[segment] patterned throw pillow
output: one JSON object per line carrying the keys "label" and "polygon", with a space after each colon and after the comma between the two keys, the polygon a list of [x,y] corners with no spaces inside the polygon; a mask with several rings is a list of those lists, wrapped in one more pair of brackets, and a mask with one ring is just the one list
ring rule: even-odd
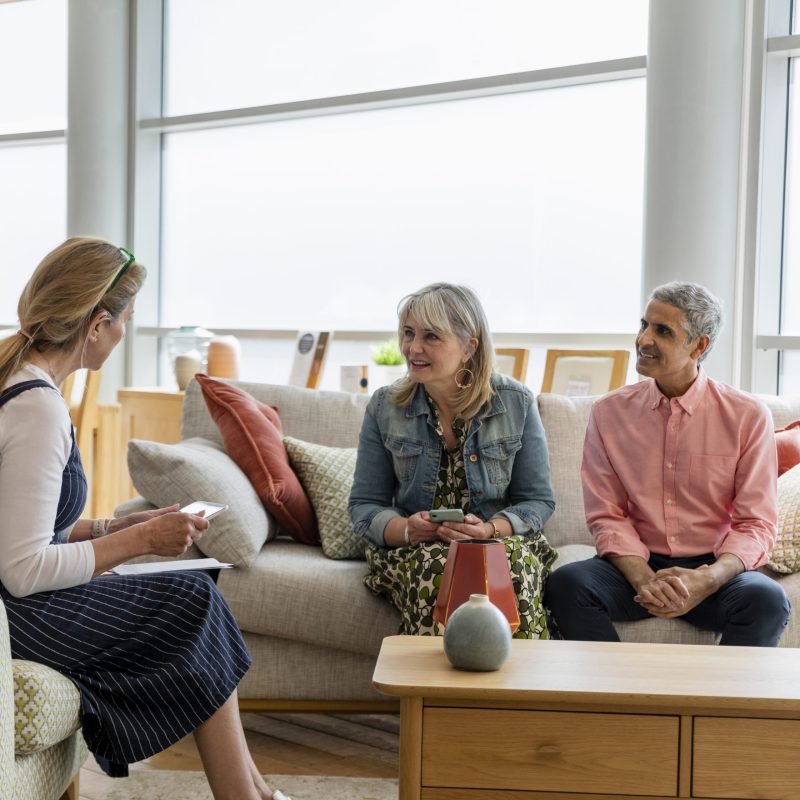
{"label": "patterned throw pillow", "polygon": [[356,448],[336,448],[309,443],[286,436],[283,441],[292,467],[300,480],[310,500],[316,515],[322,549],[326,556],[333,559],[364,558],[365,542],[363,537],[356,535],[347,509],[350,492],[352,487],[356,458]]}
{"label": "patterned throw pillow", "polygon": [[782,475],[778,479],[778,519],[776,541],[768,566],[775,571],[784,574],[800,572],[800,464]]}

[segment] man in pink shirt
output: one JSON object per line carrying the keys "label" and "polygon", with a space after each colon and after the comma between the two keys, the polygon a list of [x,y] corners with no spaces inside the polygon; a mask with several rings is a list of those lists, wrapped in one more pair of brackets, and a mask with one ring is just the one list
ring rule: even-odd
{"label": "man in pink shirt", "polygon": [[699,364],[711,349],[721,326],[721,302],[698,284],[671,282],[652,291],[636,341],[637,372],[647,379],[603,396],[593,406],[584,444],[582,474],[587,525],[596,542],[597,557],[558,568],[549,579],[545,598],[565,639],[619,641],[612,621],[631,621],[651,617],[680,617],[702,629],[720,632],[722,645],[776,646],[788,620],[791,606],[780,584],[755,570],[767,562],[775,538],[777,459],[772,420],[768,409],[754,397],[708,378]]}

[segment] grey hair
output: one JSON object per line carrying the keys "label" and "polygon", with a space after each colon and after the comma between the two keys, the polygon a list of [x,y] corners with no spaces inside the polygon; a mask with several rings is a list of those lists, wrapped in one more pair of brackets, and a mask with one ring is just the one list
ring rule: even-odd
{"label": "grey hair", "polygon": [[684,313],[682,324],[687,336],[687,344],[694,341],[702,335],[707,335],[710,341],[708,347],[699,360],[703,361],[713,347],[723,324],[722,302],[707,289],[697,283],[674,281],[657,287],[651,292],[648,301],[655,300],[672,305]]}

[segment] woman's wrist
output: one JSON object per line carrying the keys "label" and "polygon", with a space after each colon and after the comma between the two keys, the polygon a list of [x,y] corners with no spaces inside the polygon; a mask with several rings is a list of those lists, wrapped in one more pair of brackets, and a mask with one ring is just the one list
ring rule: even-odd
{"label": "woman's wrist", "polygon": [[91,534],[91,538],[94,539],[102,538],[110,533],[111,524],[113,523],[113,519],[100,518],[92,520]]}
{"label": "woman's wrist", "polygon": [[498,539],[503,538],[504,535],[502,530],[496,519],[491,519],[486,522],[489,530],[487,538],[492,539]]}

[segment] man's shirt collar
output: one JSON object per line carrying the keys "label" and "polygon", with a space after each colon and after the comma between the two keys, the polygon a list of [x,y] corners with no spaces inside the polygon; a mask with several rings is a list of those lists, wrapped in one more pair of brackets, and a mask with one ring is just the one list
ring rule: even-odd
{"label": "man's shirt collar", "polygon": [[[698,366],[698,373],[697,377],[690,387],[681,397],[674,398],[686,413],[692,414],[696,410],[703,398],[707,387],[708,378],[701,366]],[[655,380],[650,378],[650,390],[649,407],[654,410],[658,408],[663,401],[669,403],[670,399],[665,396],[660,390]]]}

